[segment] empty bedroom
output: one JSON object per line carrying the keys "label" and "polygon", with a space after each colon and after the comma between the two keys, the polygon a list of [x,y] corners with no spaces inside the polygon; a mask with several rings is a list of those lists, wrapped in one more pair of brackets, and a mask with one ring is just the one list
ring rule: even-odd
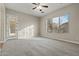
{"label": "empty bedroom", "polygon": [[79,3],[0,3],[0,56],[79,56]]}

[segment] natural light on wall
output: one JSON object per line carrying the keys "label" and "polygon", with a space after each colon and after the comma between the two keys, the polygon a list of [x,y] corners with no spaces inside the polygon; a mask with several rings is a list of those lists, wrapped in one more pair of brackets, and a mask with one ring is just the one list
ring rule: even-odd
{"label": "natural light on wall", "polygon": [[34,25],[29,25],[31,26],[28,26],[24,28],[19,31],[18,32],[18,39],[31,39],[34,35]]}

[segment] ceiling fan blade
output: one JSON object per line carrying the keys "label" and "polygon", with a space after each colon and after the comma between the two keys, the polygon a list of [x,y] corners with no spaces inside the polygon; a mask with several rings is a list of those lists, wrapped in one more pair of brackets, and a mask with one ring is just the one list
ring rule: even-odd
{"label": "ceiling fan blade", "polygon": [[37,3],[33,3],[31,4],[38,5]]}
{"label": "ceiling fan blade", "polygon": [[48,8],[48,6],[44,6],[46,5],[42,6],[43,7]]}
{"label": "ceiling fan blade", "polygon": [[41,4],[39,3],[33,3],[31,4],[37,5]]}
{"label": "ceiling fan blade", "polygon": [[43,11],[40,13],[45,13]]}
{"label": "ceiling fan blade", "polygon": [[33,10],[37,8],[38,7],[35,7],[31,9],[33,9]]}

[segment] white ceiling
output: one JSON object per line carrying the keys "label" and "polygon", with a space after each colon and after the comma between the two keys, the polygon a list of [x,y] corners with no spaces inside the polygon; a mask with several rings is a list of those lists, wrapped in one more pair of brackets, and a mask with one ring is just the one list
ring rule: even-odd
{"label": "white ceiling", "polygon": [[48,8],[41,8],[43,9],[45,13],[41,13],[40,11],[36,10],[32,10],[32,8],[36,5],[34,5],[31,3],[7,3],[5,4],[6,8],[12,9],[17,11],[29,14],[34,16],[41,17],[46,15],[52,12],[53,12],[58,9],[64,7],[71,4],[68,3],[41,3],[41,5],[48,5]]}

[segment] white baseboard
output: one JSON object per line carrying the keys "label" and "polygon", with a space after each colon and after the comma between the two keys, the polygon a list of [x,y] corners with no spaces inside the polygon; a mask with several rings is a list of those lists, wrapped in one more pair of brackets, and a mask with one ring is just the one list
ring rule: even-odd
{"label": "white baseboard", "polygon": [[[58,40],[71,43],[78,44],[79,44],[79,42],[77,41],[71,41],[69,40],[57,39],[54,38],[54,40]],[[45,38],[52,39],[52,38],[45,37]],[[43,37],[45,36],[40,36]]]}
{"label": "white baseboard", "polygon": [[79,42],[75,41],[66,40],[60,39],[56,39],[59,40],[72,43],[77,44],[79,44]]}

